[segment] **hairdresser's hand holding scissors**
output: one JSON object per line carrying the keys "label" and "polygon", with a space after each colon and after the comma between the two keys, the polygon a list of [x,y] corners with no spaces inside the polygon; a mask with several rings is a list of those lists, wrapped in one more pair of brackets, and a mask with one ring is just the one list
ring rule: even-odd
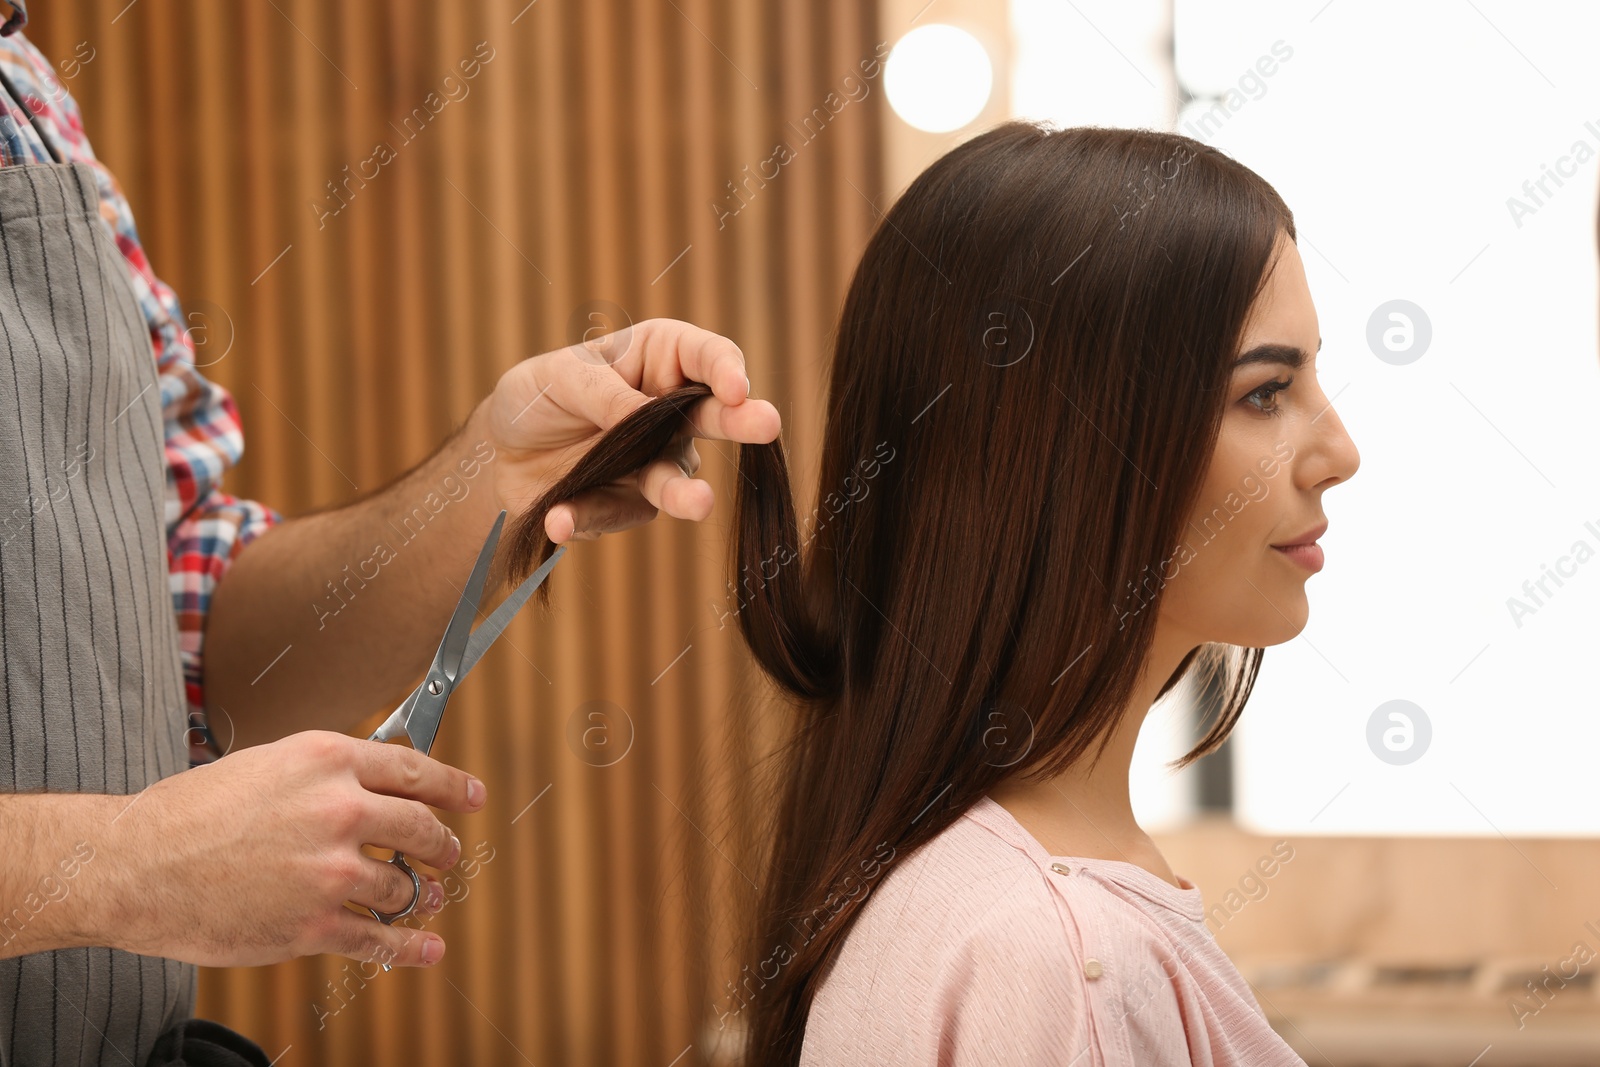
{"label": "hairdresser's hand holding scissors", "polygon": [[499,454],[494,469],[497,494],[503,506],[516,515],[550,487],[597,438],[650,398],[693,380],[711,386],[714,395],[697,404],[690,417],[694,432],[667,455],[634,476],[552,509],[546,517],[545,531],[553,542],[592,538],[649,521],[660,510],[680,519],[702,520],[711,513],[713,496],[710,484],[692,477],[700,463],[693,436],[749,443],[772,442],[780,432],[780,414],[770,402],[747,398],[748,384],[743,354],[731,340],[680,320],[654,319],[519,363],[502,377],[488,402],[488,430]]}

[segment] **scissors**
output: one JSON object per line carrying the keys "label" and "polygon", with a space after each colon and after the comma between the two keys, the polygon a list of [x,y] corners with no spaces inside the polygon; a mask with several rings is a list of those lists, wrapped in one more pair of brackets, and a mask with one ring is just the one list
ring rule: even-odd
{"label": "scissors", "polygon": [[[558,546],[550,557],[520,584],[475,631],[470,625],[477,614],[491,564],[507,514],[502,509],[486,539],[425,678],[368,739],[382,743],[404,734],[418,753],[429,754],[443,713],[456,686],[463,680],[565,553],[567,545]],[[422,880],[398,850],[388,861],[403,870],[413,882],[413,897],[408,907],[396,913],[384,913],[369,907],[368,911],[378,920],[390,925],[412,913],[421,898]]]}

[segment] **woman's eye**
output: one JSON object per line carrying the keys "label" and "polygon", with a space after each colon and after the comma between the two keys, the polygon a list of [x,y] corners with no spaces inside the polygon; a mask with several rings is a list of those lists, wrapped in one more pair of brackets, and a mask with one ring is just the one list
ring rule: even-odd
{"label": "woman's eye", "polygon": [[1262,413],[1275,416],[1281,414],[1277,394],[1287,389],[1292,384],[1293,380],[1292,376],[1288,381],[1270,381],[1247,395],[1246,399]]}

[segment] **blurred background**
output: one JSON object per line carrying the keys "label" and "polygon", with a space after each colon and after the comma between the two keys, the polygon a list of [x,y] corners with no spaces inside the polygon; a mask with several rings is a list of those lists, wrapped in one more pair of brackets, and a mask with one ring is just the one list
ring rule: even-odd
{"label": "blurred background", "polygon": [[[1173,129],[1222,148],[1268,178],[1290,203],[1322,329],[1321,381],[1363,453],[1361,476],[1329,497],[1328,572],[1311,583],[1312,623],[1297,640],[1268,652],[1249,710],[1228,746],[1180,775],[1163,766],[1191,744],[1202,708],[1180,695],[1151,712],[1136,761],[1136,808],[1174,867],[1204,889],[1210,928],[1252,983],[1272,1022],[1312,1065],[1600,1063],[1600,809],[1595,790],[1600,721],[1591,673],[1600,614],[1596,228],[1600,12],[1592,5],[1491,0],[1248,2],[1185,0],[466,0],[447,5],[369,0],[39,0],[29,31],[81,105],[90,139],[126,187],[154,266],[183,299],[204,373],[232,389],[246,419],[247,457],[227,488],[293,514],[369,493],[425,456],[516,360],[651,316],[682,317],[734,338],[747,354],[754,391],[781,409],[802,500],[814,492],[821,378],[841,297],[863,243],[897,191],[950,146],[1006,118]],[[202,975],[201,1011],[253,1036],[284,1066],[377,1062],[661,1065],[735,1063],[728,986],[741,972],[729,908],[751,882],[758,817],[747,798],[774,715],[726,617],[730,450],[700,445],[719,509],[701,528],[669,520],[580,547],[557,579],[551,613],[526,612],[456,700],[435,754],[487,781],[489,807],[454,824],[469,858],[445,884],[451,903],[431,922],[451,944],[438,969],[384,975],[337,957]]]}

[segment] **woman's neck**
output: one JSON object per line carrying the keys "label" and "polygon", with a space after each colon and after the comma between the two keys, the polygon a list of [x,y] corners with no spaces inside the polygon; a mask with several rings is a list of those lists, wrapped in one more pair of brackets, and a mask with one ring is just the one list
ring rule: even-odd
{"label": "woman's neck", "polygon": [[1058,775],[1038,782],[1012,777],[991,790],[989,796],[1003,807],[1051,854],[1120,860],[1138,865],[1176,886],[1179,882],[1149,835],[1139,827],[1132,809],[1129,784],[1132,755],[1143,723],[1162,686],[1194,644],[1163,633],[1161,627],[1133,695],[1094,766],[1086,756]]}

